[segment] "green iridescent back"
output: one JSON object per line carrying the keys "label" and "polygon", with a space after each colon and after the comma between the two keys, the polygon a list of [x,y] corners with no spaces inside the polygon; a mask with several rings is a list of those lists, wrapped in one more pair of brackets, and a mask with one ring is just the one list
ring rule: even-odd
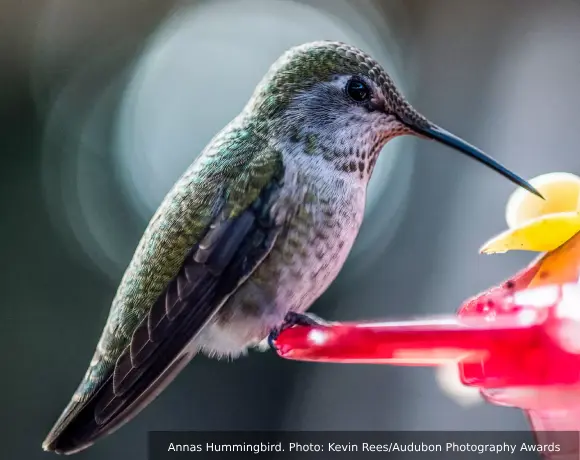
{"label": "green iridescent back", "polygon": [[113,302],[107,324],[87,373],[75,395],[75,399],[79,402],[86,400],[113,368],[117,358],[128,345],[134,331],[171,280],[175,277],[191,248],[200,241],[219,209],[226,209],[231,217],[236,217],[256,199],[262,189],[281,174],[283,167],[280,153],[269,149],[261,137],[256,139],[252,134],[252,128],[247,123],[242,127],[230,129],[217,136],[207,151],[182,176],[167,196],[149,224],[124,275]]}

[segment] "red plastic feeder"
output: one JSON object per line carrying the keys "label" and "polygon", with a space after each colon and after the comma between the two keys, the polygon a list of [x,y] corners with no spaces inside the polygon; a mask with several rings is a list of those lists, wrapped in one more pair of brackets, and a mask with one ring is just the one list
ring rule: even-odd
{"label": "red plastic feeder", "polygon": [[[479,388],[487,401],[498,405],[519,407],[525,411],[540,443],[560,442],[557,432],[580,431],[580,284],[576,282],[542,285],[537,282],[539,270],[545,268],[546,258],[552,257],[550,253],[505,283],[466,302],[456,316],[421,321],[356,323],[339,323],[329,326],[295,327],[285,330],[276,341],[278,353],[283,358],[306,361],[424,366],[446,364],[451,360],[457,362],[462,384]],[[557,459],[580,459],[580,447],[577,440],[566,442],[566,450],[548,458]]]}

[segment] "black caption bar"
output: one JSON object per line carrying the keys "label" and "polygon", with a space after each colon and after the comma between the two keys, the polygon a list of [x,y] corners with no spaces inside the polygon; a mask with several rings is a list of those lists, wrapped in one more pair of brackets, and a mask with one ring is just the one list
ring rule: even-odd
{"label": "black caption bar", "polygon": [[531,432],[494,432],[490,431],[450,432],[290,432],[269,431],[235,432],[149,432],[149,460],[177,460],[187,458],[225,460],[242,460],[259,457],[263,459],[288,460],[345,458],[379,457],[383,459],[414,459],[418,457],[428,459],[453,459],[462,460],[494,458],[498,460],[539,459],[545,455],[552,459],[571,459],[570,453],[579,453],[580,439],[578,432],[561,432],[538,433],[535,438]]}

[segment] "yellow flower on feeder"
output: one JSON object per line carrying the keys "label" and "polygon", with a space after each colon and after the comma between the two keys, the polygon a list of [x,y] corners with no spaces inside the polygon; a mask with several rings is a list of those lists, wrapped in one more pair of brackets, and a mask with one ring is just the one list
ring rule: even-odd
{"label": "yellow flower on feeder", "polygon": [[509,229],[493,238],[483,245],[479,252],[487,254],[502,253],[512,250],[522,250],[540,252],[548,252],[556,249],[580,232],[580,177],[567,173],[549,173],[537,177],[529,181],[545,198],[544,200],[522,189],[518,189],[511,195],[506,207],[506,221]]}

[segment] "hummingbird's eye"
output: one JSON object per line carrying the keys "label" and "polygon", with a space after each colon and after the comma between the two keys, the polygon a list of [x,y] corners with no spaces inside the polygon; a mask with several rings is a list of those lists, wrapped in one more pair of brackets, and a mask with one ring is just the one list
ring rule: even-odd
{"label": "hummingbird's eye", "polygon": [[348,96],[357,102],[364,102],[370,98],[371,92],[368,86],[362,81],[358,79],[352,79],[347,83],[346,90]]}

